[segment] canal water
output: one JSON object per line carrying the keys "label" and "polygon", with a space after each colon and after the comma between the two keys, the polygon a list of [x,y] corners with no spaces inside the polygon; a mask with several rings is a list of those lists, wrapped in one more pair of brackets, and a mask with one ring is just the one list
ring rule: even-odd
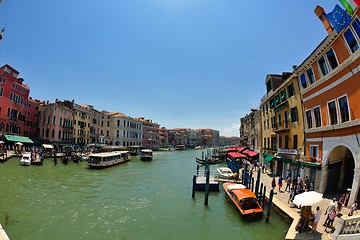
{"label": "canal water", "polygon": [[[44,166],[20,166],[18,158],[13,158],[0,165],[0,222],[6,231],[11,240],[53,240],[102,239],[106,240],[125,239],[133,240],[138,239],[228,239],[283,239],[289,226],[278,214],[272,213],[269,224],[262,220],[248,223],[240,218],[226,201],[223,188],[218,192],[210,194],[208,207],[204,205],[204,193],[196,192],[195,199],[192,199],[192,177],[196,172],[195,156],[201,157],[201,151],[188,150],[183,151],[155,152],[153,161],[143,162],[137,157],[133,157],[129,162],[109,168],[100,170],[93,170],[88,168],[85,162],[77,164],[71,163],[64,165],[58,159],[58,165],[54,166],[52,159],[45,159]],[[215,164],[210,170],[217,169]]]}

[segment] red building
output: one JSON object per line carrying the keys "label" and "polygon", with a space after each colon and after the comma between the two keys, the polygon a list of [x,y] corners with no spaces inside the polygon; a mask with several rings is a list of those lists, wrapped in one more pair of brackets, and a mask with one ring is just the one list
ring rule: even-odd
{"label": "red building", "polygon": [[39,102],[32,100],[29,96],[30,89],[28,85],[24,84],[23,85],[24,79],[18,77],[19,72],[7,64],[0,68],[0,134],[1,138],[5,134],[17,135],[29,137],[36,137]]}

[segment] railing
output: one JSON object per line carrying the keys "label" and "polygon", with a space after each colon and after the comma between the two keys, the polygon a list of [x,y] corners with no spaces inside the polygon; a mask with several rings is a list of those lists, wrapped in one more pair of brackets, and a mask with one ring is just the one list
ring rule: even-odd
{"label": "railing", "polygon": [[286,121],[276,122],[273,127],[274,131],[280,131],[289,130],[289,120]]}
{"label": "railing", "polygon": [[340,217],[339,222],[333,235],[332,239],[339,239],[337,240],[344,239],[360,239],[360,215],[356,215],[356,216],[349,217],[345,219],[341,218]]}

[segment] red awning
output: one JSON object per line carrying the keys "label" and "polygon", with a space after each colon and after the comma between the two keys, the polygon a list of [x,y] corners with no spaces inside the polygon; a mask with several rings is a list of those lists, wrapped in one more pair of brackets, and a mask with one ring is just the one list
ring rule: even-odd
{"label": "red awning", "polygon": [[253,157],[259,154],[260,153],[256,152],[250,150],[247,150],[243,151],[243,154],[245,154],[249,157]]}
{"label": "red awning", "polygon": [[238,152],[229,152],[227,155],[228,157],[232,159],[239,158],[246,158],[246,156]]}

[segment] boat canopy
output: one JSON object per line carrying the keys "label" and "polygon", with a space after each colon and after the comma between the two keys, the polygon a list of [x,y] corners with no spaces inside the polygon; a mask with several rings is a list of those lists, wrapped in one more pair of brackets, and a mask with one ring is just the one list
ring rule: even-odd
{"label": "boat canopy", "polygon": [[246,189],[246,186],[242,184],[230,184],[228,187],[228,191],[238,190],[242,189]]}
{"label": "boat canopy", "polygon": [[53,149],[54,147],[52,145],[48,144],[42,144],[42,146],[46,149]]}
{"label": "boat canopy", "polygon": [[246,155],[242,154],[238,152],[230,152],[229,151],[228,156],[233,159],[238,158],[246,158]]}

